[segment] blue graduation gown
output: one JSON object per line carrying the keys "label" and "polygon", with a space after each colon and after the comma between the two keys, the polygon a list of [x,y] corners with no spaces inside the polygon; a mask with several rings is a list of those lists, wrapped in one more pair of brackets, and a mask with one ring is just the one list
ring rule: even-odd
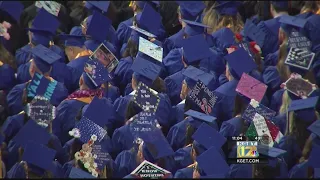
{"label": "blue graduation gown", "polygon": [[122,47],[123,44],[127,42],[131,35],[131,30],[133,30],[129,27],[133,25],[133,17],[130,18],[124,21],[119,24],[117,29],[116,32],[117,37],[119,42],[119,47]]}
{"label": "blue graduation gown", "polygon": [[17,83],[15,75],[15,70],[12,68],[7,64],[2,64],[4,65],[0,66],[0,90],[5,90],[3,91],[9,92],[16,84]]}
{"label": "blue graduation gown", "polygon": [[125,121],[125,117],[126,109],[128,108],[126,108],[128,104],[131,99],[132,95],[127,95],[122,97],[120,97],[115,100],[113,104],[114,108],[116,112],[116,116],[119,124],[123,125]]}
{"label": "blue graduation gown", "polygon": [[276,91],[272,96],[270,102],[270,107],[269,105],[270,109],[271,109],[278,113],[279,113],[280,108],[282,104],[282,100],[283,94],[285,90],[284,89],[280,89]]}
{"label": "blue graduation gown", "polygon": [[219,133],[225,137],[239,136],[241,132],[242,126],[243,119],[242,121],[241,117],[235,117],[231,119],[223,122],[222,123]]}
{"label": "blue graduation gown", "polygon": [[130,129],[129,125],[125,125],[115,130],[112,136],[112,140],[113,148],[112,152],[113,154],[117,154],[123,151],[124,150],[128,150],[132,148],[134,144],[134,138],[130,130]]}
{"label": "blue graduation gown", "polygon": [[225,83],[226,83],[230,80],[228,80],[225,74],[221,74],[219,77],[219,82],[220,86],[224,84]]}
{"label": "blue graduation gown", "polygon": [[[75,90],[79,88],[79,80],[83,72],[86,62],[90,60],[89,57],[90,56],[81,56],[71,61],[67,64],[67,68],[72,69],[74,70],[70,70],[73,72],[66,83],[67,85],[68,83],[68,89],[70,93],[75,91]],[[63,75],[62,77],[64,77]]]}
{"label": "blue graduation gown", "polygon": [[[26,63],[32,58],[31,49],[32,49],[30,44],[28,44],[24,46],[16,51],[15,56],[16,61],[18,66],[19,66]],[[61,59],[58,60],[63,63],[65,62],[65,55],[63,50],[59,47],[55,45],[53,45],[48,48],[50,49],[61,56]]]}
{"label": "blue graduation gown", "polygon": [[4,122],[1,128],[1,130],[5,136],[5,142],[8,143],[18,132],[22,127],[24,125],[24,121],[25,113],[23,112],[12,116],[7,117],[7,118]]}
{"label": "blue graduation gown", "polygon": [[250,164],[232,164],[230,165],[229,176],[231,178],[248,178],[248,179],[252,178],[252,165]]}
{"label": "blue graduation gown", "polygon": [[109,33],[108,34],[107,39],[114,47],[116,51],[114,55],[118,58],[119,58],[120,40],[119,42],[119,38],[118,40],[117,35],[116,31],[112,25],[109,29]]}
{"label": "blue graduation gown", "polygon": [[187,167],[177,170],[177,171],[174,176],[174,178],[191,178],[189,179],[193,178],[193,172],[194,168],[193,166],[191,167]]}
{"label": "blue graduation gown", "polygon": [[166,85],[167,93],[170,99],[172,104],[175,105],[181,102],[180,94],[182,87],[181,81],[182,83],[184,79],[184,75],[181,73],[183,73],[185,69],[182,69],[182,70],[175,73],[176,74],[171,75],[164,79],[164,81]]}
{"label": "blue graduation gown", "polygon": [[136,160],[136,150],[132,150],[132,149],[130,150],[125,150],[123,151],[119,154],[118,155],[115,160],[115,164],[113,177],[116,178],[122,178],[129,174],[139,165]]}
{"label": "blue graduation gown", "polygon": [[[7,101],[9,109],[9,111],[12,115],[21,112],[23,109],[22,100],[23,92],[26,87],[26,83],[22,83],[24,84],[19,84],[17,85],[13,88],[12,89],[7,96]],[[68,96],[68,92],[64,85],[61,83],[59,82],[58,81],[54,91],[55,97],[52,97],[52,99],[50,101],[52,105],[57,106],[59,105],[61,101],[62,101]]]}
{"label": "blue graduation gown", "polygon": [[171,117],[175,117],[173,119],[173,125],[178,123],[182,121],[184,118],[184,114],[185,100],[182,101],[178,104],[177,105],[172,107],[172,113]]}
{"label": "blue graduation gown", "polygon": [[181,46],[181,44],[176,42],[180,42],[183,39],[184,35],[184,29],[182,29],[173,35],[164,40],[163,47],[163,57],[166,57],[172,49],[176,48],[180,48]]}
{"label": "blue graduation gown", "polygon": [[272,53],[270,53],[264,58],[263,63],[264,66],[276,66],[278,62],[279,54],[279,50],[276,51]]}
{"label": "blue graduation gown", "polygon": [[86,56],[81,56],[75,59],[70,61],[67,65],[68,66],[78,70],[79,71],[83,72],[84,67],[86,63],[86,62],[90,60],[89,55],[84,55]]}
{"label": "blue graduation gown", "polygon": [[281,86],[282,81],[280,77],[279,73],[276,66],[270,66],[266,67],[262,74],[262,79],[265,85],[266,84],[268,86],[267,93],[267,97],[270,98],[276,91],[280,89],[280,84]]}
{"label": "blue graduation gown", "polygon": [[111,101],[112,104],[116,99],[120,97],[120,93],[119,88],[110,84],[108,86],[108,89],[105,89],[104,93],[105,91],[104,97]]}
{"label": "blue graduation gown", "polygon": [[297,164],[293,167],[291,169],[289,172],[289,178],[299,178],[304,179],[308,178],[308,161],[307,161]]}
{"label": "blue graduation gown", "polygon": [[174,155],[174,159],[176,163],[176,168],[179,169],[186,167],[193,163],[193,161],[191,155],[192,146],[190,146],[192,145],[181,148],[176,151]]}
{"label": "blue graduation gown", "polygon": [[133,61],[132,57],[128,57],[120,59],[118,64],[114,72],[113,83],[118,87],[119,87],[121,94],[124,94],[125,86],[126,88],[127,84],[131,83],[131,82],[133,71],[131,68]]}
{"label": "blue graduation gown", "polygon": [[172,49],[168,54],[166,57],[164,57],[162,62],[163,66],[165,69],[167,75],[170,76],[180,71],[184,68],[184,66],[182,62],[182,57],[181,50],[179,49]]}

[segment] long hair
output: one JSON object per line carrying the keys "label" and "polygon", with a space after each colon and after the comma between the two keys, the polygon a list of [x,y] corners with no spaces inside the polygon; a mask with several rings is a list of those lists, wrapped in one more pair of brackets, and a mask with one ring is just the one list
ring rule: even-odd
{"label": "long hair", "polygon": [[280,76],[281,80],[284,82],[289,78],[291,73],[290,72],[289,67],[284,63],[286,58],[288,54],[288,36],[285,36],[284,42],[280,45],[279,52],[279,54],[277,66],[276,66]]}
{"label": "long hair", "polygon": [[303,6],[300,11],[300,14],[307,12],[311,12],[315,13],[316,12],[318,8],[317,7],[317,2],[315,1],[302,1],[303,5]]}
{"label": "long hair", "polygon": [[2,45],[4,44],[0,44],[0,60],[3,64],[7,64],[15,70],[17,69],[16,60],[15,62],[15,57],[11,55],[11,53]]}

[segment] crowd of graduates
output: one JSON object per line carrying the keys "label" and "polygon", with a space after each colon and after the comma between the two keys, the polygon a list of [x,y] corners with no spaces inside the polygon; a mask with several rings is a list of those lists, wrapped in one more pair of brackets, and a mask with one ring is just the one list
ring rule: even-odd
{"label": "crowd of graduates", "polygon": [[[1,148],[0,178],[137,178],[141,166],[146,164],[161,168],[165,178],[320,178],[320,126],[319,115],[320,105],[318,101],[320,80],[320,2],[314,1],[162,1],[0,1],[0,138]],[[256,153],[268,162],[261,164],[239,164],[229,159],[240,157],[234,137],[241,137],[249,141],[259,140]]]}

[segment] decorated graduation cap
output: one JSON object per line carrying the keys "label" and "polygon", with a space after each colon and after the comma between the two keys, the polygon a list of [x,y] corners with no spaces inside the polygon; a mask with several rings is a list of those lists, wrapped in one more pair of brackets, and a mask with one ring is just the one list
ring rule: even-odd
{"label": "decorated graduation cap", "polygon": [[104,67],[102,63],[101,63],[97,60],[90,60],[85,64],[84,71],[82,75],[83,78],[86,85],[91,89],[96,89],[100,87],[101,87],[102,84],[106,82],[110,79],[107,69]]}
{"label": "decorated graduation cap", "polygon": [[87,8],[90,10],[93,10],[104,13],[107,12],[110,4],[110,1],[86,1],[85,6]]}
{"label": "decorated graduation cap", "polygon": [[161,128],[160,124],[158,123],[157,118],[154,113],[150,112],[143,111],[138,114],[131,118],[130,117],[129,124],[129,128],[131,133],[134,137],[136,141],[137,144],[140,144],[141,134],[147,134],[151,131],[152,131],[156,128]]}
{"label": "decorated graduation cap", "polygon": [[27,87],[27,97],[32,99],[36,96],[42,96],[47,99],[51,101],[56,96],[55,89],[58,82],[57,81],[48,79],[42,75],[38,73],[35,73],[31,81]]}
{"label": "decorated graduation cap", "polygon": [[56,151],[45,146],[46,145],[36,143],[34,142],[28,142],[24,150],[23,157],[22,155],[22,160],[27,162],[27,163],[37,167],[36,169],[35,169],[37,173],[42,174],[45,172],[40,170],[45,170],[49,171],[53,170],[53,161],[55,157],[56,153]]}
{"label": "decorated graduation cap", "polygon": [[186,64],[190,65],[199,61],[205,58],[207,58],[213,55],[211,50],[210,49],[209,45],[205,39],[202,34],[198,34],[200,35],[193,36],[182,40],[183,55],[184,61]]}
{"label": "decorated graduation cap", "polygon": [[209,85],[213,83],[212,81],[214,81],[214,76],[211,74],[205,72],[199,69],[194,67],[195,66],[188,66],[182,74],[185,76],[185,80],[189,88],[193,88],[199,80],[205,84],[207,86],[211,86]]}
{"label": "decorated graduation cap", "polygon": [[238,8],[242,3],[238,1],[217,1],[217,5],[213,8],[221,15],[229,15],[233,16],[237,15],[238,11]]}
{"label": "decorated graduation cap", "polygon": [[158,94],[153,91],[145,84],[141,82],[138,85],[136,92],[134,95],[133,99],[136,104],[143,110],[145,111],[149,111],[154,113],[156,112],[160,102],[160,98],[159,98]]}
{"label": "decorated graduation cap", "polygon": [[43,73],[44,73],[48,72],[51,68],[54,62],[58,61],[61,57],[61,56],[55,53],[55,52],[40,44],[33,48],[32,48],[31,52],[33,55],[33,60],[38,69]]}
{"label": "decorated graduation cap", "polygon": [[132,70],[134,71],[133,76],[138,82],[141,82],[147,85],[147,86],[151,86],[154,80],[159,76],[161,69],[161,67],[160,66],[145,59],[140,56],[137,56],[131,67]]}
{"label": "decorated graduation cap", "polygon": [[271,167],[275,167],[278,161],[278,158],[280,158],[285,154],[288,152],[286,151],[278,148],[266,146],[264,145],[258,145],[257,148],[258,154],[259,152],[259,157],[262,156],[270,157],[269,158],[269,164]]}
{"label": "decorated graduation cap", "polygon": [[281,87],[288,91],[288,94],[291,99],[294,100],[301,98],[306,98],[311,96],[315,93],[313,93],[317,88],[317,86],[316,85],[309,82],[301,77],[301,75],[294,73],[292,73],[290,77],[286,82],[281,85]]}
{"label": "decorated graduation cap", "polygon": [[189,111],[185,112],[185,115],[191,116],[193,118],[190,120],[190,124],[195,127],[197,128],[204,122],[209,124],[213,126],[215,125],[215,122],[216,118],[212,116],[196,111],[192,110],[187,110]]}
{"label": "decorated graduation cap", "polygon": [[[198,172],[203,176],[208,175],[219,174],[226,175],[229,170],[229,167],[225,160],[219,152],[217,148],[216,147],[212,147],[206,151],[196,158],[196,160],[198,167]],[[219,166],[212,166],[212,162],[214,162]]]}
{"label": "decorated graduation cap", "polygon": [[40,9],[37,15],[33,21],[31,28],[29,28],[27,29],[33,33],[32,38],[32,43],[36,44],[34,45],[41,44],[45,46],[49,46],[49,42],[55,34],[60,24],[59,20],[54,16],[46,11],[44,8]]}
{"label": "decorated graduation cap", "polygon": [[[153,175],[157,175],[157,177],[166,178],[172,178],[172,176],[171,172],[168,171],[146,160],[144,160],[135,170],[130,173],[130,175],[134,178],[138,178],[153,177]],[[150,170],[152,171],[151,176],[150,174]]]}
{"label": "decorated graduation cap", "polygon": [[[311,44],[310,44],[306,46],[308,47],[297,48],[291,47],[289,51],[285,60],[285,64],[289,65],[290,71],[293,72],[303,75],[310,69],[314,59],[315,55],[316,54],[308,50],[311,48]],[[308,42],[304,42],[306,43],[310,42],[311,41],[307,40]],[[297,45],[292,45],[295,46]]]}
{"label": "decorated graduation cap", "polygon": [[192,136],[193,140],[194,138],[193,146],[198,152],[200,154],[208,149],[213,146],[217,148],[217,149],[221,148],[226,141],[226,138],[220,134],[219,133],[219,132],[212,127],[205,123],[202,123],[195,133]]}
{"label": "decorated graduation cap", "polygon": [[20,129],[20,130],[12,140],[18,145],[22,147],[22,148],[26,148],[27,145],[29,141],[30,141],[34,142],[38,144],[42,144],[46,145],[49,141],[50,139],[50,135],[47,131],[47,130],[43,128],[34,121],[30,120]]}
{"label": "decorated graduation cap", "polygon": [[72,167],[72,168],[69,174],[69,178],[76,179],[80,178],[89,179],[96,178],[90,174],[89,173],[78,168]]}
{"label": "decorated graduation cap", "polygon": [[142,37],[139,37],[139,51],[160,62],[162,62],[163,56],[163,49],[162,47],[155,44],[147,40]]}
{"label": "decorated graduation cap", "polygon": [[265,32],[262,31],[258,29],[257,25],[256,25],[251,21],[253,20],[247,19],[245,24],[244,27],[244,34],[250,38],[250,39],[254,41],[261,47],[263,47],[266,36]]}
{"label": "decorated graduation cap", "polygon": [[256,113],[260,114],[262,116],[266,119],[270,120],[273,119],[274,116],[275,118],[276,112],[270,109],[262,104],[261,104],[257,101],[253,99],[252,98],[247,108],[242,115],[242,118],[248,122],[252,122],[253,119]]}
{"label": "decorated graduation cap", "polygon": [[288,8],[289,4],[289,1],[271,1],[271,4],[276,7],[281,8]]}
{"label": "decorated graduation cap", "polygon": [[225,56],[224,57],[227,61],[230,72],[234,79],[240,79],[243,73],[248,73],[257,68],[257,66],[253,59],[244,48],[240,48],[238,49],[232,53]]}
{"label": "decorated graduation cap", "polygon": [[201,1],[175,1],[179,4],[180,7],[180,11],[182,18],[187,20],[194,21],[197,19],[205,8],[206,7],[204,3]]}
{"label": "decorated graduation cap", "polygon": [[139,27],[150,32],[156,35],[161,25],[162,19],[160,14],[156,11],[147,3],[146,3],[144,7],[142,12],[136,15],[137,23]]}
{"label": "decorated graduation cap", "polygon": [[260,102],[263,98],[267,89],[268,86],[256,79],[245,73],[243,73],[239,82],[236,88],[236,91],[240,93],[250,99],[254,99]]}
{"label": "decorated graduation cap", "polygon": [[20,22],[20,18],[22,11],[23,13],[24,8],[23,4],[22,4],[18,1],[1,1],[0,4],[0,8],[3,12],[4,11],[10,15],[16,22]]}
{"label": "decorated graduation cap", "polygon": [[50,102],[50,100],[42,96],[35,96],[31,102],[27,104],[26,108],[26,112],[27,114],[30,118],[31,119],[37,122],[37,124],[43,127],[48,127],[48,126],[53,119],[55,118],[56,114],[56,108]]}
{"label": "decorated graduation cap", "polygon": [[315,112],[315,108],[318,102],[319,97],[318,96],[316,97],[311,97],[306,99],[302,99],[294,100],[292,101],[288,108],[288,112],[294,111],[297,117],[301,120],[308,122],[312,122],[317,119]]}
{"label": "decorated graduation cap", "polygon": [[210,27],[206,25],[198,22],[186,20],[182,19],[182,21],[184,21],[187,25],[184,30],[184,32],[190,36],[192,36],[205,33],[206,32],[206,28],[208,28]]}
{"label": "decorated graduation cap", "polygon": [[87,28],[86,35],[88,35],[93,39],[102,42],[106,40],[109,32],[109,28],[110,28],[112,22],[108,18],[96,11],[95,11],[91,17],[90,20],[88,16],[87,24]]}

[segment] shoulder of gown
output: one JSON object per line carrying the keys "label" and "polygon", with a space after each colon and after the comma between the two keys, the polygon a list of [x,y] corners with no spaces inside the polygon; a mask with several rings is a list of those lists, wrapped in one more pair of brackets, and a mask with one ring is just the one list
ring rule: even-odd
{"label": "shoulder of gown", "polygon": [[128,150],[132,148],[133,146],[134,137],[133,136],[131,133],[129,126],[130,125],[124,125],[119,128],[117,128],[114,132],[112,136],[112,141],[113,147],[112,154],[117,154],[123,151],[124,150]]}
{"label": "shoulder of gown", "polygon": [[114,177],[117,178],[122,178],[131,173],[138,165],[136,159],[136,151],[134,150],[125,150],[118,154],[118,155],[115,160]]}
{"label": "shoulder of gown", "polygon": [[9,112],[12,116],[13,115],[17,114],[23,110],[22,101],[23,90],[25,89],[26,85],[25,83],[21,83],[23,84],[19,84],[13,87],[7,96],[7,100]]}
{"label": "shoulder of gown", "polygon": [[183,69],[184,67],[183,63],[182,62],[182,53],[180,49],[175,48],[170,51],[167,56],[164,57],[162,63],[168,76],[169,76]]}
{"label": "shoulder of gown", "polygon": [[179,169],[186,167],[193,163],[193,161],[191,155],[191,151],[192,147],[191,146],[188,146],[181,148],[176,151],[175,151],[174,155],[174,159],[176,164],[176,168]]}
{"label": "shoulder of gown", "polygon": [[15,115],[7,117],[7,118],[4,122],[1,128],[1,130],[5,136],[5,142],[8,143],[18,132],[22,127],[24,123],[24,118],[25,114],[24,113],[20,113]]}
{"label": "shoulder of gown", "polygon": [[229,137],[236,136],[240,135],[242,127],[242,122],[243,122],[241,118],[239,117],[235,117],[233,118],[223,122],[222,123],[219,133],[225,137]]}
{"label": "shoulder of gown", "polygon": [[185,146],[186,136],[185,137],[188,123],[189,125],[189,121],[188,118],[187,118],[176,124],[171,127],[167,135],[167,139],[173,150],[176,150]]}
{"label": "shoulder of gown", "polygon": [[7,92],[11,90],[16,84],[17,83],[15,74],[15,70],[7,64],[2,64],[4,65],[0,66],[0,90],[5,90]]}
{"label": "shoulder of gown", "polygon": [[175,73],[169,76],[164,79],[165,85],[166,83],[167,94],[169,97],[171,101],[172,105],[175,105],[181,102],[180,94],[182,87],[181,81],[182,83],[184,79],[184,75],[182,74],[184,70],[183,68],[182,70]]}

